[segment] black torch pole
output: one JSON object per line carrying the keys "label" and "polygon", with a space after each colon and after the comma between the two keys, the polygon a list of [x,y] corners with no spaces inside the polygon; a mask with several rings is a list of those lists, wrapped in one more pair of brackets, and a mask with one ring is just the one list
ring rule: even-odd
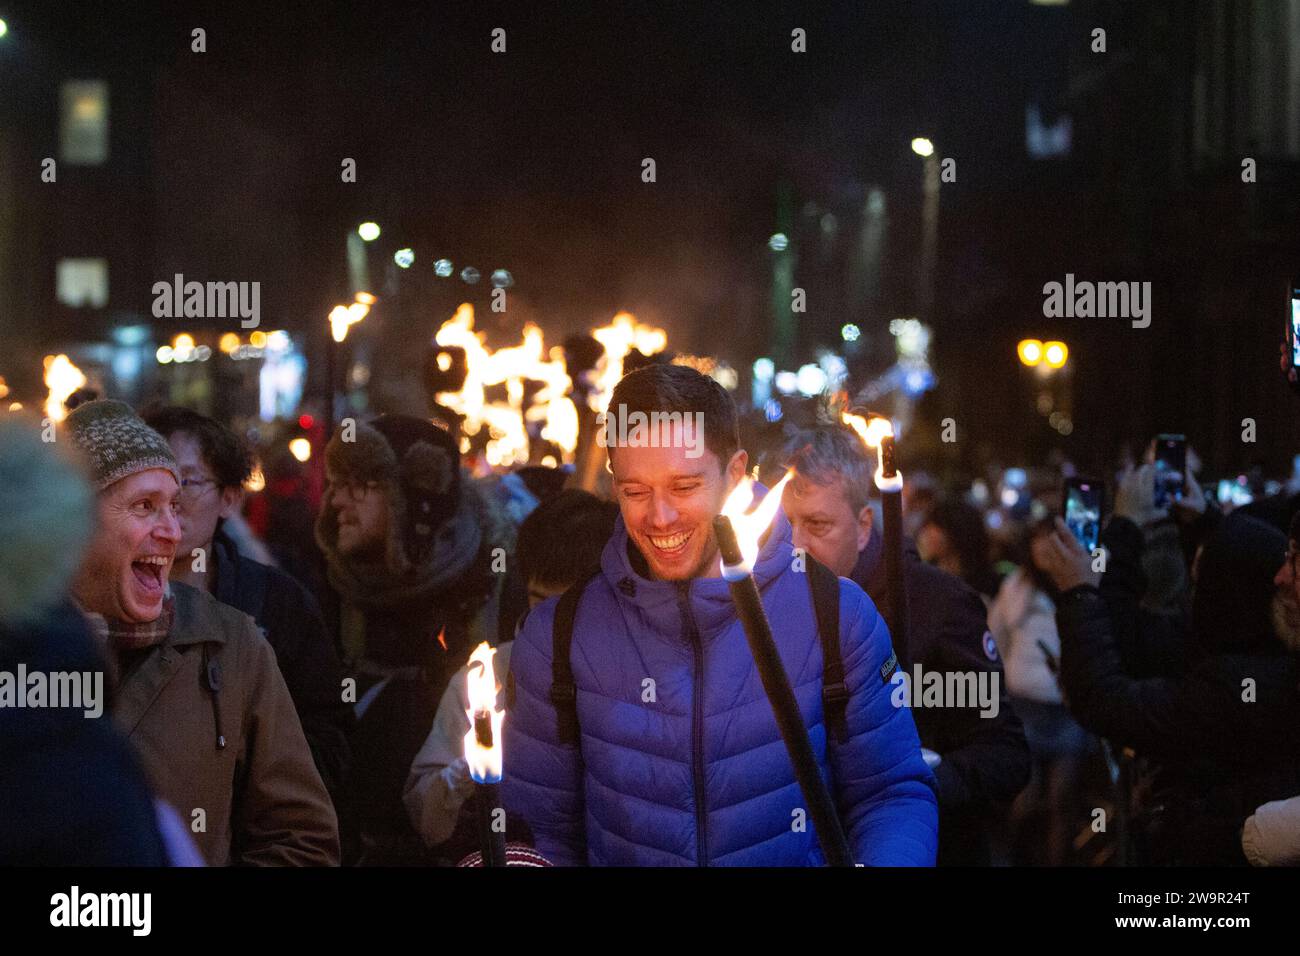
{"label": "black torch pole", "polygon": [[[831,866],[854,867],[851,851],[833,802],[817,763],[791,687],[776,647],[768,620],[752,573],[727,575],[731,597],[741,622],[765,691],[790,758],[826,861]],[[743,560],[730,519],[719,514],[714,520],[714,529],[724,566],[738,572]]]}
{"label": "black torch pole", "polygon": [[893,436],[886,436],[882,440],[879,450],[882,480],[877,483],[882,496],[883,544],[888,596],[885,618],[895,650],[903,667],[911,666],[907,653],[907,638],[908,616],[903,562],[904,558],[902,502],[902,479],[898,472],[895,459],[895,441]]}
{"label": "black torch pole", "polygon": [[[500,807],[499,782],[480,782],[476,780],[476,788],[479,799],[479,830],[482,865],[486,867],[506,867],[505,833],[493,827],[496,808]],[[478,711],[474,717],[474,728],[477,741],[482,747],[489,748],[493,746],[492,714],[488,711]]]}

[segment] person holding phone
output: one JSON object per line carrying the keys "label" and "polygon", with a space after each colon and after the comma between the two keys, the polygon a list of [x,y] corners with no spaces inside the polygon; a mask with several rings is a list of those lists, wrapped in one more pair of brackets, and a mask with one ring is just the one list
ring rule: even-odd
{"label": "person holding phone", "polygon": [[[1234,514],[1224,520],[1197,551],[1187,664],[1180,673],[1138,677],[1125,668],[1109,606],[1101,592],[1103,576],[1092,569],[1093,560],[1060,521],[1044,552],[1044,566],[1062,595],[1056,613],[1062,648],[1061,679],[1071,711],[1084,727],[1159,763],[1164,787],[1163,814],[1150,829],[1150,863],[1182,865],[1245,864],[1240,834],[1247,818],[1258,806],[1300,792],[1300,749],[1293,733],[1300,720],[1300,613],[1295,612],[1285,535],[1247,516]],[[1125,503],[1143,516],[1158,513],[1152,497]],[[1119,530],[1140,535],[1137,525],[1117,507]],[[1131,496],[1150,487],[1145,476],[1121,489]]]}

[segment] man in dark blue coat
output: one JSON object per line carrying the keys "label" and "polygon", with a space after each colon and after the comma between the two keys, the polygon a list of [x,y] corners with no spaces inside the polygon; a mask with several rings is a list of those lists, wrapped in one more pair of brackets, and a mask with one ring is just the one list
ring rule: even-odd
{"label": "man in dark blue coat", "polygon": [[182,481],[180,522],[183,536],[170,579],[208,591],[221,602],[252,616],[275,652],[277,664],[292,699],[317,768],[330,794],[336,801],[350,758],[349,734],[353,726],[352,707],[343,699],[344,668],[328,635],[318,603],[301,583],[282,571],[242,555],[224,528],[224,521],[238,513],[243,487],[252,470],[252,457],[238,436],[219,422],[183,407],[166,407],[144,416],[147,423],[167,439],[179,463]]}
{"label": "man in dark blue coat", "polygon": [[[955,576],[926,564],[910,548],[904,555],[904,584],[907,603],[906,640],[897,640],[901,663],[897,700],[907,700],[937,780],[940,815],[939,865],[989,865],[989,821],[998,806],[1009,803],[1029,781],[1032,764],[1022,725],[1011,706],[995,644],[987,628],[985,607],[979,595]],[[794,543],[840,575],[858,583],[878,605],[886,600],[888,586],[881,534],[868,501],[873,466],[861,440],[845,426],[827,425],[797,433],[786,446],[796,476],[784,491],[783,508],[792,526]]]}
{"label": "man in dark blue coat", "polygon": [[[560,711],[552,701],[555,598],[536,607],[517,639],[509,670],[514,691],[504,723],[504,799],[508,813],[523,815],[544,855],[560,865],[817,865],[824,862],[800,788],[720,570],[711,522],[746,472],[747,454],[739,448],[736,410],[724,388],[686,366],[655,365],[628,374],[614,390],[605,430],[620,518],[602,557],[602,572],[586,584],[576,611],[569,659],[576,696],[576,744],[561,733]],[[822,649],[808,581],[792,551],[789,522],[778,511],[752,569],[821,772],[828,780],[855,862],[871,865],[932,865],[937,841],[936,802],[910,710],[891,705],[889,679],[895,662],[887,628],[868,597],[852,581],[839,581],[840,645],[847,694],[842,733],[829,734],[822,694]]]}

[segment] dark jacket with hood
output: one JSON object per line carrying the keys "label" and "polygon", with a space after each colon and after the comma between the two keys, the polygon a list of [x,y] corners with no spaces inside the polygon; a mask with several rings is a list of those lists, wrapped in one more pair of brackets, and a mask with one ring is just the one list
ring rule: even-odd
{"label": "dark jacket with hood", "polygon": [[285,573],[241,555],[232,540],[219,529],[213,539],[214,595],[218,600],[251,616],[275,652],[276,660],[292,698],[315,763],[331,796],[339,792],[350,755],[348,735],[355,723],[351,706],[344,701],[344,669],[328,636],[318,603],[302,585]]}
{"label": "dark jacket with hood", "polygon": [[1244,819],[1260,804],[1300,793],[1300,767],[1295,729],[1300,725],[1300,664],[1277,634],[1272,621],[1273,578],[1285,557],[1286,538],[1275,530],[1247,516],[1233,515],[1207,540],[1200,561],[1192,611],[1193,642],[1184,674],[1140,679],[1125,673],[1105,602],[1097,590],[1083,585],[1063,593],[1056,615],[1062,643],[1061,679],[1072,713],[1087,729],[1161,763],[1167,788],[1165,817],[1153,834],[1154,862],[1177,864],[1246,864],[1239,838]]}
{"label": "dark jacket with hood", "polygon": [[368,560],[339,554],[337,513],[327,500],[317,521],[316,536],[327,562],[328,579],[335,597],[328,610],[338,627],[342,645],[357,676],[356,728],[352,736],[353,760],[340,809],[345,862],[381,865],[417,865],[426,862],[425,848],[410,824],[401,796],[413,760],[430,729],[447,680],[466,660],[478,641],[495,639],[496,598],[502,576],[493,567],[513,546],[507,520],[481,486],[461,471],[454,439],[427,421],[399,416],[384,416],[370,423],[356,423],[354,441],[343,442],[337,433],[325,452],[329,472],[342,479],[377,482],[388,503],[388,536],[381,553]]}
{"label": "dark jacket with hood", "polygon": [[[905,553],[904,570],[908,610],[906,642],[900,642],[900,664],[910,677],[916,663],[927,673],[957,672],[996,675],[997,716],[981,717],[981,706],[912,709],[922,745],[943,757],[935,772],[940,811],[939,865],[988,865],[991,859],[986,820],[992,807],[1010,802],[1029,781],[1032,763],[1022,724],[1013,709],[1003,678],[1002,665],[986,622],[986,608],[978,593],[960,579],[925,563],[910,549]],[[850,576],[879,606],[887,602],[888,586],[881,533],[875,527]]]}

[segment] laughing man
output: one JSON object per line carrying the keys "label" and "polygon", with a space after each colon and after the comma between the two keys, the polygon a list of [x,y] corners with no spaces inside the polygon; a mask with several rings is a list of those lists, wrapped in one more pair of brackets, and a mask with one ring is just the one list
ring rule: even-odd
{"label": "laughing man", "polygon": [[167,581],[182,536],[176,512],[180,486],[177,462],[165,439],[146,426],[123,402],[96,401],[77,407],[64,422],[65,433],[84,457],[97,498],[99,528],[73,586],[73,596],[103,642],[117,673],[114,718],[137,750],[156,793],[179,810],[209,865],[330,865],[339,862],[337,821],[270,646],[261,636],[252,618],[189,586]]}
{"label": "laughing man", "polygon": [[[711,522],[746,471],[747,455],[739,446],[736,410],[728,394],[713,380],[685,366],[654,365],[631,373],[617,385],[609,406],[618,414],[680,413],[672,435],[608,448],[620,514],[597,575],[584,587],[576,611],[569,657],[575,691],[576,733],[561,737],[559,713],[551,698],[555,598],[536,607],[516,641],[510,671],[515,691],[504,725],[505,808],[526,818],[541,853],[559,865],[683,865],[804,866],[824,863],[798,784],[719,566]],[[910,711],[892,706],[886,677],[893,657],[888,630],[868,597],[851,581],[839,581],[839,640],[848,696],[837,732],[829,735],[822,696],[823,662],[808,580],[793,557],[790,524],[779,512],[753,571],[819,765],[828,779],[855,861],[869,865],[933,865],[936,853],[937,805]]]}

